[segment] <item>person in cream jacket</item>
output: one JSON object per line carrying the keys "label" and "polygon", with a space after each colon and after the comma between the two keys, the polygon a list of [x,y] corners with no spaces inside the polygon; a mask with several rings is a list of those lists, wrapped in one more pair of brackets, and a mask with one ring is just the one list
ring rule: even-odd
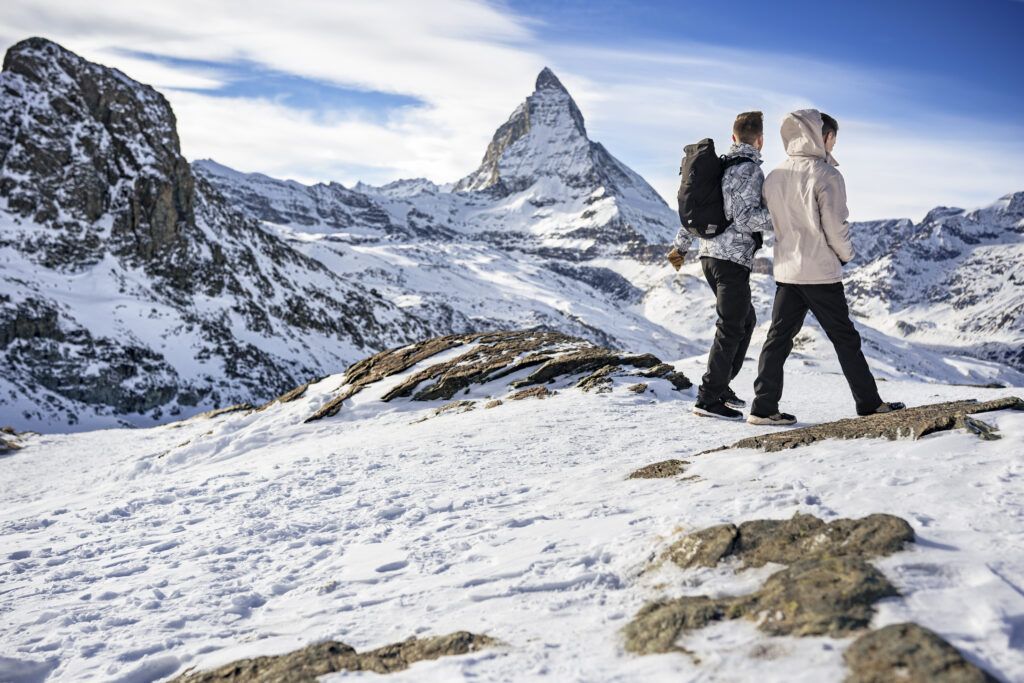
{"label": "person in cream jacket", "polygon": [[783,120],[781,134],[788,158],[768,175],[763,184],[763,195],[775,229],[774,274],[777,285],[770,328],[759,358],[758,374],[754,387],[756,395],[747,422],[759,425],[783,425],[796,423],[795,416],[778,411],[783,389],[783,367],[808,311],[813,313],[835,348],[844,375],[852,392],[858,415],[882,413],[903,408],[904,404],[883,402],[861,349],[861,339],[850,318],[842,281],[842,267],[854,258],[855,252],[850,238],[845,183],[832,154],[838,132],[838,122],[812,108],[789,113]]}

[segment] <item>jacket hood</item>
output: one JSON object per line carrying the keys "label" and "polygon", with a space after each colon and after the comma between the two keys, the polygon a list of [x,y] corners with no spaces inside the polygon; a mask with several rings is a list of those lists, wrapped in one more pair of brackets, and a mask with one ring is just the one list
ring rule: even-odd
{"label": "jacket hood", "polygon": [[819,111],[814,109],[805,109],[793,112],[785,116],[782,123],[781,134],[787,155],[792,156],[820,158],[833,166],[839,166],[834,157],[825,150],[822,132],[822,119]]}

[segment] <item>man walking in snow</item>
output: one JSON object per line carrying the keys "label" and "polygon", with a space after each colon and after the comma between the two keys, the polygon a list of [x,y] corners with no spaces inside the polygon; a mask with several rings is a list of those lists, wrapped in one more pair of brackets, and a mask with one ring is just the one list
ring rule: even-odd
{"label": "man walking in snow", "polygon": [[[733,222],[715,238],[701,238],[699,253],[703,272],[716,297],[717,324],[715,336],[693,412],[698,415],[730,419],[743,419],[739,409],[746,405],[728,385],[741,368],[756,322],[750,294],[749,279],[755,251],[760,245],[760,232],[773,230],[770,215],[762,203],[762,186],[764,175],[760,168],[763,142],[763,114],[759,111],[741,113],[735,120],[731,147],[726,159],[744,158],[750,162],[736,163],[727,167],[722,177],[722,191],[726,218]],[[680,228],[667,258],[678,271],[695,236],[684,228]]]}
{"label": "man walking in snow", "polygon": [[883,403],[861,349],[861,339],[850,318],[842,281],[842,267],[856,255],[849,235],[848,212],[844,180],[831,153],[836,141],[839,125],[832,117],[810,108],[791,113],[783,119],[781,134],[788,158],[769,174],[763,185],[763,195],[775,226],[774,273],[777,286],[770,329],[760,355],[758,373],[754,387],[756,395],[747,422],[757,425],[787,425],[796,423],[795,416],[778,411],[783,389],[783,367],[808,311],[812,312],[833,345],[854,398],[858,415],[884,413],[903,408],[903,403]]}

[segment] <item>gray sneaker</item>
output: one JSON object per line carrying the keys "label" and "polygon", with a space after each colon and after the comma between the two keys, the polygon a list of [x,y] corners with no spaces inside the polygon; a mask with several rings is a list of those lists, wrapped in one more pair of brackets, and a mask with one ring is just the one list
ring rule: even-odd
{"label": "gray sneaker", "polygon": [[795,424],[797,420],[793,415],[786,413],[778,412],[769,416],[759,416],[751,413],[747,419],[748,424],[762,426],[786,426]]}

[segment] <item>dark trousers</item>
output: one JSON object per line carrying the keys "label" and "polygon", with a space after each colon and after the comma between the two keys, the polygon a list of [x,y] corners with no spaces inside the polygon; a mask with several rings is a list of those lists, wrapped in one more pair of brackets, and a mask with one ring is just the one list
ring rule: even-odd
{"label": "dark trousers", "polygon": [[811,311],[834,346],[844,375],[852,392],[858,413],[866,413],[874,410],[882,403],[874,380],[861,349],[861,339],[850,318],[843,284],[802,285],[778,283],[774,303],[771,325],[760,355],[758,373],[754,388],[756,394],[750,413],[762,416],[769,416],[779,411],[779,404],[783,391],[783,366],[793,347],[793,339],[802,327],[807,311]]}
{"label": "dark trousers", "polygon": [[756,318],[751,302],[749,283],[750,271],[746,267],[730,261],[708,257],[701,257],[703,273],[716,296],[717,321],[715,338],[709,355],[707,369],[698,392],[698,401],[712,402],[718,399],[741,368],[756,322]]}

